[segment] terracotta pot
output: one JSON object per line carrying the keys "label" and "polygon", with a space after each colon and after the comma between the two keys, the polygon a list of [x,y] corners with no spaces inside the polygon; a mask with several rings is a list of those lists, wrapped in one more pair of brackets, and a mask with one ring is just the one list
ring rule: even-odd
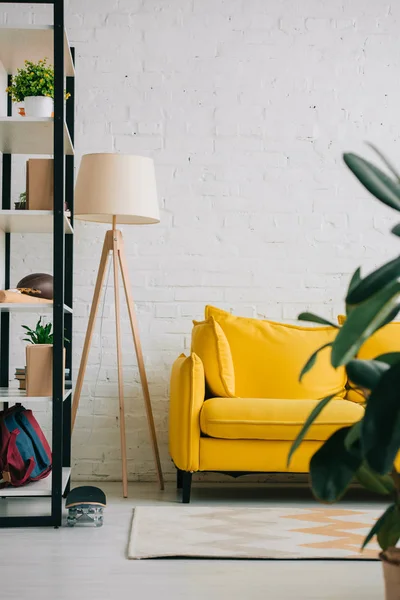
{"label": "terracotta pot", "polygon": [[385,596],[386,600],[400,600],[400,549],[396,548],[391,548],[380,554],[380,557],[382,561],[385,585]]}
{"label": "terracotta pot", "polygon": [[[52,396],[52,382],[53,360],[53,346],[49,344],[38,344],[34,345],[30,345],[26,347],[26,396]],[[65,349],[64,351],[64,366],[65,364]]]}

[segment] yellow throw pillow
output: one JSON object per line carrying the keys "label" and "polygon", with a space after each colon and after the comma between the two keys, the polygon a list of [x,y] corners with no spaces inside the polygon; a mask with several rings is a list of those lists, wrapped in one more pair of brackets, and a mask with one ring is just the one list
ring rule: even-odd
{"label": "yellow throw pillow", "polygon": [[237,396],[294,399],[317,399],[333,394],[344,397],[346,377],[344,368],[334,369],[330,363],[330,347],[319,354],[315,366],[304,376],[303,381],[299,383],[299,375],[306,362],[314,351],[321,346],[334,340],[337,332],[333,327],[306,327],[233,316],[229,313],[207,305],[206,310],[206,318],[214,317],[226,335],[232,355],[235,374],[235,391]]}
{"label": "yellow throw pillow", "polygon": [[220,397],[235,397],[235,374],[231,351],[228,341],[220,325],[211,317],[206,320],[201,322],[193,321],[194,326],[192,333],[192,352],[199,356],[204,366],[205,376],[208,386],[213,395]]}
{"label": "yellow throw pillow", "polygon": [[[376,332],[362,345],[357,354],[357,358],[368,360],[375,358],[380,355],[391,352],[400,352],[400,322],[391,322],[380,329]],[[338,324],[343,325],[346,319],[345,315],[338,315]]]}

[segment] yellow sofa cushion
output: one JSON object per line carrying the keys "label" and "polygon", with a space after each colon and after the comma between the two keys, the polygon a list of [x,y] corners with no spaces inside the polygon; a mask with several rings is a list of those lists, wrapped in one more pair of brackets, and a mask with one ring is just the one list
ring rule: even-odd
{"label": "yellow sofa cushion", "polygon": [[330,347],[321,352],[313,369],[299,383],[299,373],[312,353],[319,347],[334,340],[337,332],[333,327],[307,327],[277,323],[270,321],[239,317],[214,307],[206,306],[206,318],[213,317],[221,327],[228,340],[233,360],[235,375],[235,395],[243,397],[317,399],[333,394],[340,396],[345,396],[346,375],[344,368],[334,369],[330,363]]}
{"label": "yellow sofa cushion", "polygon": [[365,396],[355,389],[350,389],[347,391],[346,398],[347,400],[363,405],[366,403]]}
{"label": "yellow sofa cushion", "polygon": [[231,351],[228,341],[221,327],[212,316],[206,320],[201,322],[193,321],[194,326],[192,333],[192,351],[202,360],[207,384],[212,394],[221,397],[235,397],[235,375]]}
{"label": "yellow sofa cushion", "polygon": [[[268,398],[212,398],[204,402],[200,415],[200,426],[202,434],[215,438],[224,439],[269,440],[295,440],[302,426],[316,404],[317,400],[272,399]],[[362,418],[364,410],[360,405],[339,398],[331,401],[317,418],[308,431],[304,439],[311,441],[324,441],[339,428],[351,425]]]}
{"label": "yellow sofa cushion", "polygon": [[[381,354],[392,352],[400,352],[400,322],[391,322],[380,329],[376,332],[362,345],[357,354],[357,358],[368,360],[375,358]],[[343,325],[346,319],[345,315],[338,315],[338,324]]]}

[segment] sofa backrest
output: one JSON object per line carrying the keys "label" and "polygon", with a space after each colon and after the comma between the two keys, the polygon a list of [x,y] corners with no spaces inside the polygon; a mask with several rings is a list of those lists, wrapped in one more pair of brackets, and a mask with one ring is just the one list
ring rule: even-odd
{"label": "sofa backrest", "polygon": [[312,353],[321,346],[334,340],[338,330],[332,327],[307,327],[234,316],[227,312],[211,306],[206,306],[206,320],[213,318],[225,335],[230,348],[234,370],[235,395],[241,397],[260,397],[294,399],[318,399],[333,394],[341,397],[345,397],[346,374],[344,368],[334,369],[330,363],[330,347],[322,351],[318,356],[315,366],[304,376],[303,380],[299,383],[299,374]]}

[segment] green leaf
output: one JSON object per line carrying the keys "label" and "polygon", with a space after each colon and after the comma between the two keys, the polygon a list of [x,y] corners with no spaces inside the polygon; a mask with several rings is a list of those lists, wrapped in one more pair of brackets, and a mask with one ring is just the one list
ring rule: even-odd
{"label": "green leaf", "polygon": [[377,534],[378,542],[383,551],[387,549],[387,548],[396,546],[397,543],[400,538],[400,517],[399,508],[400,507],[396,506],[395,510],[391,511],[386,517],[383,522]]}
{"label": "green leaf", "polygon": [[342,497],[361,465],[362,461],[361,453],[354,450],[347,450],[345,443],[350,427],[344,427],[334,433],[313,456],[310,462],[310,473],[313,492],[318,499],[324,502],[331,503],[335,502]]}
{"label": "green leaf", "polygon": [[359,469],[356,474],[356,478],[361,485],[366,489],[375,493],[383,495],[388,495],[394,493],[395,487],[392,478],[388,475],[380,475],[372,470],[366,463],[363,463]]}
{"label": "green leaf", "polygon": [[328,347],[332,346],[332,342],[325,344],[317,349],[310,357],[307,361],[302,370],[299,376],[299,381],[301,382],[305,374],[315,365],[319,352]]}
{"label": "green leaf", "polygon": [[321,400],[313,409],[303,425],[301,430],[292,445],[289,453],[287,463],[287,467],[289,465],[294,453],[298,448],[303,440],[310,427],[315,420],[325,407],[335,396],[335,393]]}
{"label": "green leaf", "polygon": [[390,515],[394,511],[396,510],[396,504],[391,504],[376,522],[366,537],[362,545],[363,550],[366,546],[378,532],[379,532],[385,521]]}
{"label": "green leaf", "polygon": [[345,442],[345,446],[347,450],[351,450],[351,449],[355,444],[359,442],[361,435],[361,431],[362,421],[359,421],[353,425],[350,429],[346,437]]}
{"label": "green leaf", "polygon": [[378,356],[374,358],[375,361],[379,361],[380,362],[385,363],[391,366],[399,362],[400,362],[400,352],[388,352],[390,353],[385,353]]}
{"label": "green leaf", "polygon": [[400,278],[400,257],[397,257],[380,267],[363,279],[348,292],[345,301],[347,305],[357,305],[369,298],[384,287],[389,283]]}
{"label": "green leaf", "polygon": [[356,287],[361,281],[362,280],[361,275],[361,269],[362,268],[358,267],[352,276],[348,287],[348,293]]}
{"label": "green leaf", "polygon": [[395,280],[353,310],[348,316],[344,324],[340,329],[333,343],[331,361],[332,365],[336,368],[347,363],[354,357],[361,346],[372,334],[386,323],[389,317],[394,318],[394,313],[399,311],[400,307],[400,280]]}
{"label": "green leaf", "polygon": [[386,372],[390,366],[383,362],[379,362],[375,360],[368,360],[352,359],[346,366],[346,371],[349,379],[357,385],[370,390],[374,389],[384,372]]}
{"label": "green leaf", "polygon": [[400,224],[398,224],[394,226],[391,231],[394,235],[399,236],[400,236]]}
{"label": "green leaf", "polygon": [[395,458],[400,447],[400,363],[397,363],[383,374],[378,384],[371,393],[368,400],[363,420],[361,441],[364,455],[370,467],[378,473],[384,475],[391,471]]}
{"label": "green leaf", "polygon": [[312,322],[324,325],[327,325],[334,328],[338,329],[339,327],[338,325],[330,321],[312,313],[308,312],[302,312],[298,317],[298,319],[303,321]]}
{"label": "green leaf", "polygon": [[379,157],[386,166],[399,181],[400,181],[400,175],[399,173],[392,164],[375,145],[370,142],[367,142],[367,144]]}
{"label": "green leaf", "polygon": [[368,161],[352,153],[347,153],[343,155],[344,161],[349,168],[369,192],[382,202],[400,212],[400,184],[389,177],[381,170]]}

